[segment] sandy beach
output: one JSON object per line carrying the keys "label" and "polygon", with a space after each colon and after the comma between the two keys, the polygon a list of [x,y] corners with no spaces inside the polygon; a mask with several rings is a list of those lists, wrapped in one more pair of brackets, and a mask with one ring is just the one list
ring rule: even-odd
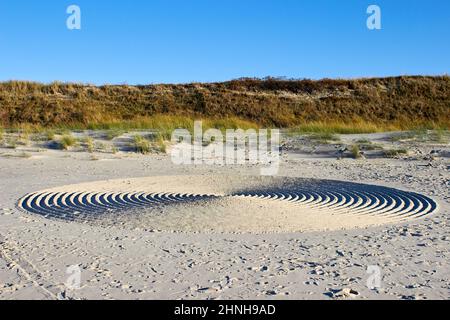
{"label": "sandy beach", "polygon": [[[2,151],[0,161],[0,298],[6,299],[307,299],[450,299],[450,275],[449,174],[448,145],[421,144],[410,146],[410,154],[388,159],[367,154],[366,159],[337,158],[327,144],[312,152],[296,138],[289,138],[284,145],[279,174],[271,180],[279,184],[290,179],[316,179],[365,184],[421,194],[436,202],[439,207],[428,216],[394,220],[389,214],[380,216],[336,215],[334,210],[327,207],[316,212],[308,207],[276,200],[269,201],[239,197],[222,197],[241,187],[267,186],[268,182],[260,177],[258,165],[229,166],[174,165],[167,154],[140,155],[133,153],[90,153],[79,151],[34,150],[32,146]],[[119,191],[187,193],[218,196],[201,202],[180,203],[154,210],[144,208],[131,210],[127,215],[106,215],[102,221],[67,221],[54,219],[22,210],[18,204],[24,195],[45,190],[59,192],[90,191]],[[367,287],[368,266],[379,266],[382,278],[380,287],[372,290]],[[81,270],[80,289],[67,288],[68,267],[78,265]],[[438,147],[440,153],[430,158],[429,153]],[[342,135],[342,141],[360,138]],[[368,137],[374,140],[383,138],[374,133]],[[22,152],[30,153],[30,157],[19,157]]]}
{"label": "sandy beach", "polygon": [[[304,311],[311,303],[314,314],[351,315],[338,309],[365,301],[364,305],[379,301],[450,300],[450,41],[450,1],[379,1],[372,3],[361,1],[87,1],[74,2],[2,0],[0,94],[0,301],[15,308],[25,300],[50,301],[63,305],[109,300],[136,301],[157,319],[247,317],[283,319]],[[131,309],[118,307],[129,316]]]}

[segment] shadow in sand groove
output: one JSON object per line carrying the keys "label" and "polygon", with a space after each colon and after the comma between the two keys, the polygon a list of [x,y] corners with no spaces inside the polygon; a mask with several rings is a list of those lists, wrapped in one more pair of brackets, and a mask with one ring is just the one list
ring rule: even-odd
{"label": "shadow in sand groove", "polygon": [[48,191],[31,193],[19,200],[18,207],[26,212],[40,215],[49,218],[71,221],[93,221],[106,215],[119,214],[133,209],[146,208],[155,208],[177,204],[198,202],[215,199],[222,197],[256,198],[268,201],[279,201],[307,206],[311,208],[326,209],[336,212],[344,211],[360,215],[374,215],[413,219],[423,217],[437,211],[437,204],[431,199],[418,193],[408,192],[386,187],[355,183],[326,180],[318,180],[286,178],[283,183],[273,184],[269,183],[266,187],[249,188],[238,190],[222,196],[211,194],[126,192],[68,192]]}

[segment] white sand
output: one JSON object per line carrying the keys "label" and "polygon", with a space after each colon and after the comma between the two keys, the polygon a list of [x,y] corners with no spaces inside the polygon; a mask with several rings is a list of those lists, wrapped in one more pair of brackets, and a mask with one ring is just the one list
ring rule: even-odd
{"label": "white sand", "polygon": [[[48,152],[38,158],[22,159],[0,158],[0,299],[32,298],[55,298],[63,291],[68,298],[107,299],[157,299],[256,298],[269,299],[286,298],[295,299],[318,298],[328,299],[327,293],[344,288],[357,290],[359,299],[450,298],[450,277],[449,158],[436,159],[432,164],[422,160],[345,160],[305,158],[297,155],[284,155],[280,176],[341,180],[389,186],[421,193],[430,196],[440,203],[440,212],[426,219],[400,222],[391,221],[381,226],[368,226],[379,223],[353,217],[334,221],[332,213],[322,213],[327,217],[320,220],[321,228],[329,223],[334,230],[337,225],[355,229],[329,231],[297,232],[317,229],[317,220],[294,219],[288,207],[245,199],[221,199],[219,205],[212,203],[200,208],[195,205],[183,214],[173,208],[163,213],[171,219],[160,219],[156,225],[167,230],[177,229],[185,232],[156,232],[138,227],[93,225],[55,221],[17,211],[14,206],[20,197],[31,192],[82,183],[102,181],[110,179],[128,181],[134,177],[203,175],[205,180],[218,176],[258,175],[258,167],[243,167],[229,168],[174,166],[166,156],[97,155],[111,161],[91,161],[91,156],[84,153]],[[82,269],[81,287],[78,291],[65,288],[67,266],[78,264]],[[383,276],[381,289],[369,290],[366,285],[367,277],[366,270],[369,265],[379,265]],[[200,193],[222,193],[227,184],[206,184],[208,189],[195,186]],[[225,232],[246,231],[238,234],[216,233],[188,233],[213,227]],[[172,190],[184,190],[193,183],[189,182],[171,186]],[[102,186],[108,189],[127,185],[115,182]],[[253,234],[262,230],[275,231],[269,234]],[[274,211],[286,215],[277,219]],[[202,217],[194,215],[201,208]]]}

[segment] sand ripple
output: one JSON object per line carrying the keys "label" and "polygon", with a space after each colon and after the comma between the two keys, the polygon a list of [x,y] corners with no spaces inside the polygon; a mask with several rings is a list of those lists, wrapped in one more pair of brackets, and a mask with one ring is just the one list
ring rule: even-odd
{"label": "sand ripple", "polygon": [[45,190],[27,195],[19,200],[18,207],[29,213],[41,215],[47,218],[86,223],[92,223],[168,231],[203,232],[293,232],[346,229],[393,223],[422,218],[437,211],[437,204],[431,199],[419,194],[386,187],[329,180],[318,180],[282,177],[202,176],[165,176],[120,180],[113,180],[66,186]]}

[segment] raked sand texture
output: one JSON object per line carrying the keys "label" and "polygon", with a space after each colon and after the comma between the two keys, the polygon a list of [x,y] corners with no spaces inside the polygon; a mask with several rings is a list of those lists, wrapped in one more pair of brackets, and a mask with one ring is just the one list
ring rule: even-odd
{"label": "raked sand texture", "polygon": [[18,207],[27,212],[41,215],[48,218],[79,222],[167,231],[186,232],[233,232],[238,233],[297,232],[347,229],[392,223],[422,218],[437,211],[437,204],[431,199],[417,193],[400,191],[396,189],[364,184],[326,180],[305,179],[281,177],[235,176],[160,176],[146,178],[113,180],[65,186],[32,193],[19,200]]}

